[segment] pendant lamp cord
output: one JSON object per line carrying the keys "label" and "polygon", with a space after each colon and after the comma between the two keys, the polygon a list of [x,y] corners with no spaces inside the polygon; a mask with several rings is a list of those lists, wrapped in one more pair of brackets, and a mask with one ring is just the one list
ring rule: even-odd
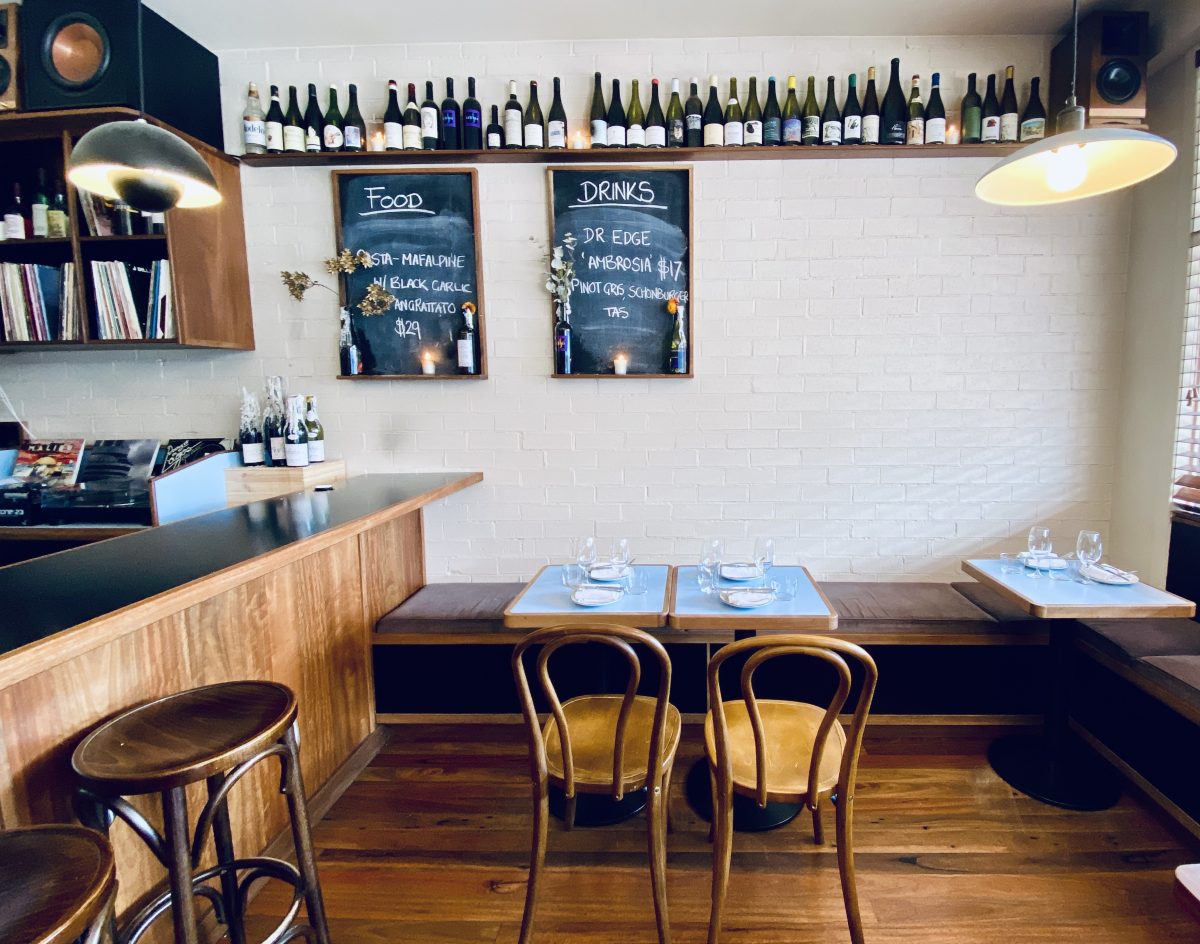
{"label": "pendant lamp cord", "polygon": [[145,114],[144,52],[143,19],[143,0],[138,0],[136,24],[139,98],[139,117],[144,119]]}
{"label": "pendant lamp cord", "polygon": [[1078,26],[1079,4],[1078,0],[1073,0],[1072,29],[1072,70],[1071,74],[1069,108],[1077,106],[1076,89],[1076,80],[1078,65]]}

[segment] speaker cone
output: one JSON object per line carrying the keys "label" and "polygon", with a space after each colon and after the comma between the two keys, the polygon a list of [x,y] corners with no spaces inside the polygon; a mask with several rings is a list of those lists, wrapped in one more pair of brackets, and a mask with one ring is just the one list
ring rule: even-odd
{"label": "speaker cone", "polygon": [[1127,59],[1111,59],[1101,67],[1096,76],[1096,90],[1105,101],[1111,104],[1122,104],[1131,100],[1138,92],[1141,86],[1140,72],[1136,65]]}
{"label": "speaker cone", "polygon": [[62,87],[73,90],[86,89],[99,81],[108,69],[111,51],[107,35],[99,22],[85,14],[76,13],[63,16],[46,31],[42,52],[43,65],[50,78]]}

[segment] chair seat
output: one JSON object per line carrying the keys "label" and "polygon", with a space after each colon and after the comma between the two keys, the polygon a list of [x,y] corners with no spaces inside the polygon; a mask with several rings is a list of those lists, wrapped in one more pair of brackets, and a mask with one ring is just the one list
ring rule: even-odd
{"label": "chair seat", "polygon": [[0,910],[0,941],[28,944],[64,944],[82,936],[103,912],[115,884],[115,870],[111,848],[103,836],[91,830],[73,826],[42,826],[0,832],[0,881],[4,902]]}
{"label": "chair seat", "polygon": [[71,765],[86,784],[110,793],[131,794],[157,792],[203,780],[214,773],[226,771],[278,741],[297,716],[295,697],[286,686],[270,682],[238,681],[203,687],[171,695],[122,713],[90,733],[75,750]]}
{"label": "chair seat", "polygon": [[[766,779],[769,797],[773,800],[800,802],[807,797],[810,763],[818,730],[826,710],[811,704],[782,700],[759,699],[757,703],[762,720],[766,747]],[[749,796],[757,795],[756,751],[753,730],[745,701],[724,701],[734,792]],[[819,770],[818,791],[822,794],[832,790],[837,782],[846,736],[842,725],[835,720],[823,749]],[[705,722],[705,746],[710,765],[715,764],[716,754],[712,713],[708,712]]]}
{"label": "chair seat", "polygon": [[[598,793],[610,791],[612,786],[616,727],[623,695],[589,695],[567,700],[563,705],[573,757],[575,785],[581,792]],[[636,696],[631,706],[624,737],[623,784],[627,788],[645,785],[656,700],[647,696]],[[565,777],[560,736],[556,719],[551,715],[542,732],[546,745],[548,775],[561,785]],[[668,704],[666,713],[663,752],[663,770],[669,767],[680,741],[681,717],[675,706]]]}

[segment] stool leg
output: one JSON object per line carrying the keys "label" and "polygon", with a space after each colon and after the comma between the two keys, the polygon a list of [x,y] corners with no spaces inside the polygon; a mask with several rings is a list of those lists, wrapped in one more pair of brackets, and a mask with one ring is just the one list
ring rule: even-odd
{"label": "stool leg", "polygon": [[169,860],[169,875],[172,900],[171,908],[176,944],[200,944],[194,906],[186,793],[181,786],[163,793],[164,830]]}
{"label": "stool leg", "polygon": [[[221,873],[221,883],[225,922],[231,944],[245,944],[245,933],[242,913],[239,904],[237,873],[231,869]],[[218,864],[225,865],[233,863],[235,859],[227,799],[223,799],[214,812],[212,829]],[[219,791],[225,781],[225,775],[218,773],[208,778],[206,782],[210,799]]]}
{"label": "stool leg", "polygon": [[284,735],[283,741],[287,751],[285,778],[287,800],[299,869],[305,881],[305,896],[310,924],[316,932],[318,944],[329,944],[329,936],[321,888],[319,883],[302,778],[298,748],[297,726],[293,724]]}

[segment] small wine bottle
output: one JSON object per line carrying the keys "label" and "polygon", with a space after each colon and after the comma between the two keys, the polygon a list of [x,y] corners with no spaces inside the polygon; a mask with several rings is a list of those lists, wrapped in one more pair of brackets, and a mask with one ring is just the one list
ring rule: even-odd
{"label": "small wine bottle", "polygon": [[322,147],[325,152],[342,151],[344,144],[343,120],[337,99],[337,90],[335,86],[330,86],[328,107],[323,118],[322,129]]}
{"label": "small wine bottle", "polygon": [[961,141],[965,144],[971,144],[980,143],[982,136],[982,100],[977,90],[977,73],[969,73],[968,78],[968,90],[962,101],[961,108]]}
{"label": "small wine bottle", "polygon": [[305,129],[305,148],[308,153],[320,152],[322,148],[322,139],[323,119],[317,99],[316,85],[311,83],[308,86],[308,101],[304,117]]}
{"label": "small wine bottle", "polygon": [[685,145],[690,148],[703,146],[703,104],[699,95],[699,80],[693,76],[690,83],[690,93],[685,106]]}
{"label": "small wine bottle", "polygon": [[461,108],[454,95],[453,78],[446,77],[446,96],[440,106],[440,150],[458,150],[462,149],[461,124]]}
{"label": "small wine bottle", "polygon": [[1014,67],[1010,65],[1005,70],[1005,83],[1000,106],[1000,143],[1016,143],[1019,138],[1019,108],[1014,83]]}
{"label": "small wine bottle", "polygon": [[555,375],[570,375],[572,371],[571,346],[571,326],[560,304],[553,333],[554,347]]}
{"label": "small wine bottle", "polygon": [[736,78],[730,78],[730,93],[724,116],[724,145],[729,146],[742,146],[744,139],[744,124],[742,110],[738,99]]}
{"label": "small wine bottle", "polygon": [[807,145],[815,145],[819,143],[821,136],[821,114],[817,102],[815,91],[815,76],[809,75],[807,82],[807,91],[802,113],[803,124],[802,131],[802,144]]}
{"label": "small wine bottle", "polygon": [[404,150],[419,150],[423,148],[421,110],[416,101],[416,90],[415,83],[408,83],[408,98],[403,117],[402,140]]}
{"label": "small wine bottle", "polygon": [[462,107],[461,143],[463,149],[472,150],[483,150],[483,136],[484,132],[482,107],[476,96],[475,78],[471,75],[468,79],[468,96],[464,101]]}
{"label": "small wine bottle", "polygon": [[607,147],[607,111],[603,97],[601,73],[597,71],[594,75],[594,86],[591,105],[590,120],[591,148],[597,149]]}
{"label": "small wine bottle", "polygon": [[857,93],[857,74],[850,74],[848,78],[848,88],[845,103],[842,110],[843,128],[843,143],[847,145],[856,145],[862,143],[862,110]]}
{"label": "small wine bottle", "polygon": [[425,98],[421,107],[422,148],[428,150],[437,150],[440,143],[440,111],[434,98],[433,81],[426,81]]}
{"label": "small wine bottle", "polygon": [[505,149],[514,149],[522,147],[523,139],[523,133],[522,128],[524,115],[517,97],[517,85],[515,80],[509,80],[509,96],[504,108]]}
{"label": "small wine bottle", "polygon": [[607,146],[612,147],[626,147],[626,115],[621,98],[619,79],[613,79],[609,109],[607,115]]}
{"label": "small wine bottle", "polygon": [[303,398],[298,395],[287,398],[287,418],[284,436],[285,465],[289,467],[307,467],[310,463],[309,457],[307,429],[304,422]]}
{"label": "small wine bottle", "polygon": [[264,439],[267,445],[266,460],[268,465],[281,466],[285,464],[285,431],[286,427],[285,404],[283,393],[283,379],[279,376],[270,376],[265,381],[266,392],[263,427]]}
{"label": "small wine bottle", "polygon": [[478,373],[478,367],[476,349],[476,334],[473,322],[473,313],[469,308],[463,312],[464,323],[457,335],[456,345],[458,372],[464,375],[473,375]]}
{"label": "small wine bottle", "polygon": [[284,147],[283,132],[285,117],[280,103],[278,86],[272,85],[270,89],[270,105],[265,119],[266,141],[266,152],[275,154],[282,153]]}
{"label": "small wine bottle", "polygon": [[991,73],[988,77],[986,93],[984,97],[982,109],[982,132],[981,139],[983,143],[996,143],[1000,141],[1001,133],[1001,110],[996,94],[996,75]]}
{"label": "small wine bottle", "polygon": [[899,73],[900,62],[899,58],[892,58],[888,85],[881,108],[880,143],[887,145],[904,145],[907,138],[908,107],[901,88]]}
{"label": "small wine bottle", "polygon": [[782,144],[782,118],[776,90],[776,76],[768,76],[768,91],[763,111],[763,126],[762,133],[764,145],[775,146]]}
{"label": "small wine bottle", "polygon": [[717,83],[717,75],[712,75],[710,82],[710,91],[703,115],[703,146],[721,146],[724,142],[724,117],[719,101]]}
{"label": "small wine bottle", "polygon": [[667,143],[669,147],[683,147],[686,142],[686,128],[685,117],[682,100],[680,94],[680,82],[679,78],[672,78],[672,93],[666,114],[666,129]]}
{"label": "small wine bottle", "polygon": [[486,145],[488,149],[502,149],[504,146],[504,130],[500,123],[499,108],[494,103],[491,107],[491,119],[486,131]]}
{"label": "small wine bottle", "polygon": [[763,145],[763,131],[762,112],[758,99],[756,77],[752,76],[749,79],[748,95],[743,112],[744,125],[743,140],[744,145]]}
{"label": "small wine bottle", "polygon": [[831,75],[827,77],[827,92],[821,118],[821,144],[836,146],[842,144],[843,134],[843,128],[842,115],[838,108],[835,96],[835,77]]}
{"label": "small wine bottle", "polygon": [[344,150],[358,152],[366,150],[366,126],[358,105],[356,84],[350,83],[349,88],[349,103],[344,124]]}
{"label": "small wine bottle", "polygon": [[310,463],[319,463],[325,461],[325,431],[317,412],[317,402],[315,396],[309,394],[306,398],[305,429],[307,437],[308,458]]}
{"label": "small wine bottle", "polygon": [[528,148],[541,148],[545,146],[544,136],[544,119],[537,95],[537,80],[531,80],[530,85],[529,101],[523,117],[523,134],[524,146]]}
{"label": "small wine bottle", "polygon": [[639,79],[632,79],[631,86],[630,103],[627,110],[626,123],[626,145],[630,147],[644,147],[646,143],[645,124],[645,116],[640,99]]}
{"label": "small wine bottle", "polygon": [[688,366],[688,343],[684,318],[684,305],[676,301],[675,319],[669,349],[667,372],[675,374],[686,374]]}
{"label": "small wine bottle", "polygon": [[384,117],[384,140],[385,150],[392,151],[403,150],[404,117],[398,99],[398,87],[395,80],[388,80],[388,102]]}
{"label": "small wine bottle", "polygon": [[880,141],[880,114],[876,88],[876,70],[873,66],[868,69],[867,78],[867,84],[862,109],[862,144],[871,145],[878,145]]}
{"label": "small wine bottle", "polygon": [[243,397],[238,438],[240,452],[243,465],[252,467],[263,466],[265,462],[264,438],[261,423],[261,413],[257,397],[243,388]]}
{"label": "small wine bottle", "polygon": [[45,168],[39,167],[37,171],[37,186],[30,207],[30,227],[32,238],[45,238],[49,236],[49,215],[50,203],[47,189]]}
{"label": "small wine bottle", "polygon": [[666,121],[660,102],[659,82],[658,78],[652,78],[652,85],[651,102],[647,113],[645,131],[646,147],[661,148],[667,146],[667,130]]}
{"label": "small wine bottle", "polygon": [[56,182],[55,193],[47,215],[48,236],[52,238],[67,238],[70,234],[69,216],[65,199],[65,184],[61,179]]}
{"label": "small wine bottle", "polygon": [[932,76],[932,82],[929,100],[925,110],[925,144],[946,144],[946,121],[945,110],[940,91],[940,73],[934,72]]}
{"label": "small wine bottle", "polygon": [[266,139],[265,118],[256,84],[251,82],[249,86],[246,106],[243,113],[243,136],[244,154],[260,154],[266,152]]}
{"label": "small wine bottle", "polygon": [[1046,125],[1046,113],[1040,98],[1040,77],[1033,77],[1031,81],[1030,96],[1021,121],[1020,132],[1020,142],[1030,142],[1040,140],[1045,137]]}
{"label": "small wine bottle", "polygon": [[921,100],[919,75],[914,75],[912,79],[912,86],[908,106],[908,118],[906,128],[906,145],[921,146],[925,144],[925,110]]}
{"label": "small wine bottle", "polygon": [[568,129],[566,113],[561,98],[560,79],[556,75],[553,79],[553,97],[548,117],[547,128],[547,146],[552,149],[566,149],[568,140]]}
{"label": "small wine bottle", "polygon": [[13,200],[4,211],[3,218],[3,235],[6,240],[24,240],[27,236],[27,231],[32,229],[27,226],[24,209],[22,204],[21,191],[19,183],[14,182],[12,186]]}
{"label": "small wine bottle", "polygon": [[783,145],[799,145],[803,143],[803,119],[800,106],[796,92],[796,75],[788,75],[788,90],[782,113]]}

